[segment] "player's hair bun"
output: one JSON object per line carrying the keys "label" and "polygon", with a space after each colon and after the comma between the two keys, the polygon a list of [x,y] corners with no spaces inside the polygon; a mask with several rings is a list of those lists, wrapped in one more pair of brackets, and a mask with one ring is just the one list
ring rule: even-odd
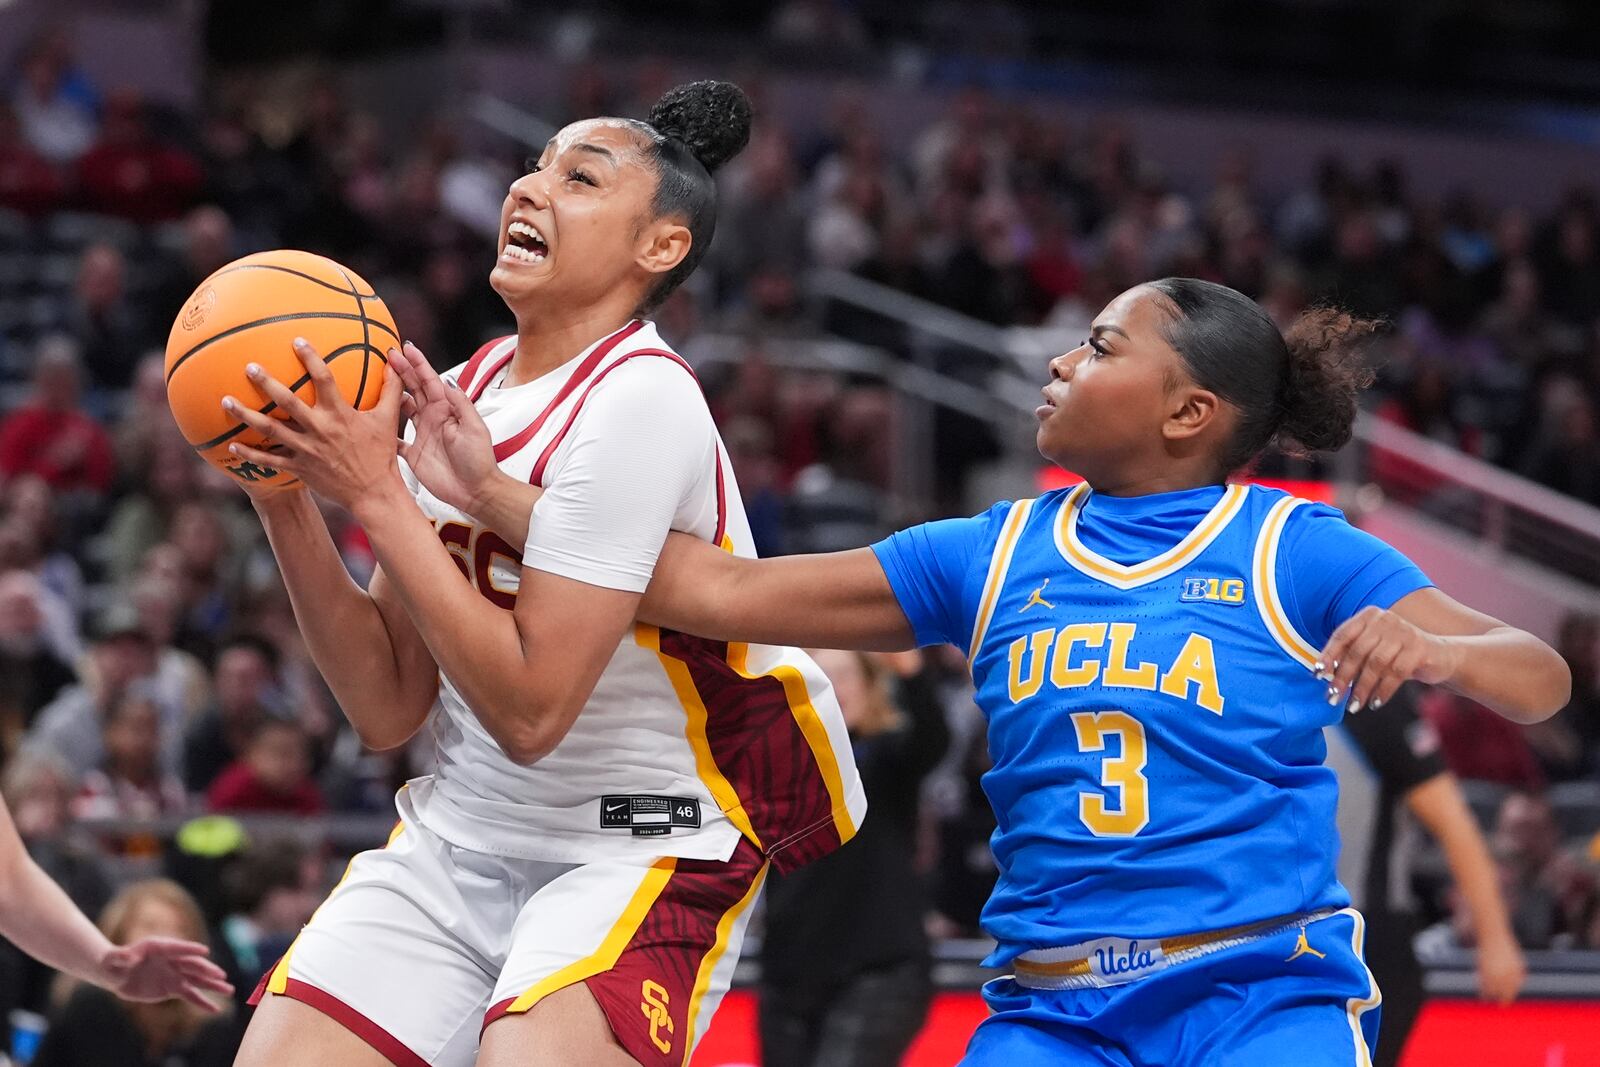
{"label": "player's hair bun", "polygon": [[652,107],[647,122],[663,136],[680,141],[708,172],[713,172],[743,149],[749,141],[752,117],[750,101],[736,84],[722,81],[702,80],[678,86],[665,93]]}
{"label": "player's hair bun", "polygon": [[1363,347],[1385,326],[1382,321],[1359,318],[1337,307],[1314,307],[1301,314],[1283,334],[1288,353],[1287,382],[1282,398],[1282,414],[1277,433],[1279,444],[1291,451],[1332,451],[1343,447],[1351,438],[1357,410],[1357,393],[1372,383],[1375,374],[1364,358]]}

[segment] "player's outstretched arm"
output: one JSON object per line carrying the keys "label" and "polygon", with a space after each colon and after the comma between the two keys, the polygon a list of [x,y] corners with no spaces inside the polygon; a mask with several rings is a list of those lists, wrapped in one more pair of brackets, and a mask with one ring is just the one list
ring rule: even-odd
{"label": "player's outstretched arm", "polygon": [[[784,645],[891,650],[914,647],[913,633],[874,554],[869,549],[758,561],[736,557],[698,538],[675,532],[668,537],[639,610],[640,621],[706,637]],[[400,374],[407,392],[402,410],[412,417],[416,436],[402,451],[416,476],[439,498],[463,510],[513,544],[527,544],[531,513],[543,490],[504,474],[494,463],[488,431],[469,400],[434,371],[419,351],[408,345],[389,362]]]}
{"label": "player's outstretched arm", "polygon": [[[283,576],[298,623],[313,659],[364,744],[380,750],[399,746],[411,738],[424,721],[438,693],[438,668],[380,565],[365,591],[350,577],[327,530],[326,523],[311,496],[303,489],[251,496]],[[292,429],[237,403],[231,413],[260,427],[273,441]],[[273,387],[303,408],[280,384],[261,382],[264,394],[271,400]],[[362,418],[382,418],[374,412]]]}
{"label": "player's outstretched arm", "polygon": [[1387,610],[1370,605],[1350,618],[1333,633],[1320,658],[1318,676],[1329,682],[1329,703],[1348,700],[1351,710],[1381,706],[1408,679],[1444,686],[1486,706],[1512,721],[1526,724],[1544,720],[1565,706],[1571,695],[1571,671],[1557,652],[1535,636],[1465,606],[1433,587],[1409,593]]}
{"label": "player's outstretched arm", "polygon": [[124,947],[114,946],[28,856],[6,806],[0,801],[0,932],[25,952],[52,967],[108,989],[130,1000],[158,1001],[178,996],[210,1012],[219,1009],[206,994],[224,998],[233,992],[221,969],[207,959],[208,949],[202,944],[165,938],[149,938]]}

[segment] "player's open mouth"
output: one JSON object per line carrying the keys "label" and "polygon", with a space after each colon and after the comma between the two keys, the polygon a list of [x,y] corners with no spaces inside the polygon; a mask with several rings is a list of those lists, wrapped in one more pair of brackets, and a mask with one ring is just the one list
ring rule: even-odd
{"label": "player's open mouth", "polygon": [[513,220],[507,228],[505,245],[500,257],[504,261],[520,263],[537,263],[542,261],[548,256],[548,245],[542,234],[530,224],[519,220]]}

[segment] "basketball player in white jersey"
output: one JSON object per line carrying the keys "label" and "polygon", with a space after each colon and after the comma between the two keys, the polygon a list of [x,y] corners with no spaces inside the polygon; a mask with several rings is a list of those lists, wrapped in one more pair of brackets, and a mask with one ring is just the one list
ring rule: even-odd
{"label": "basketball player in white jersey", "polygon": [[748,139],[749,102],[728,83],[696,83],[667,93],[647,122],[602,118],[565,127],[510,190],[493,284],[516,315],[518,330],[445,375],[488,425],[499,470],[545,489],[521,545],[475,523],[462,483],[415,442],[395,450],[401,376],[389,373],[379,407],[360,415],[341,400],[317,354],[299,350],[318,392],[315,407],[257,373],[257,386],[293,419],[281,424],[229,399],[229,412],[270,434],[272,453],[240,447],[239,456],[286,470],[356,514],[380,563],[368,591],[348,581],[314,505],[301,491],[255,498],[313,655],[361,737],[376,748],[404,744],[426,721],[436,740],[437,770],[400,792],[400,823],[386,849],[363,853],[257,992],[260,1005],[239,1056],[240,1067],[301,1063],[360,1065],[686,1064],[728,985],[751,906],[769,864],[784,870],[829,852],[852,836],[866,808],[837,705],[824,676],[797,650],[706,641],[634,623],[636,608],[669,530],[684,531],[749,555],[752,539],[723,448],[693,374],[643,319],[696,265],[710,240],[715,208],[711,171]]}

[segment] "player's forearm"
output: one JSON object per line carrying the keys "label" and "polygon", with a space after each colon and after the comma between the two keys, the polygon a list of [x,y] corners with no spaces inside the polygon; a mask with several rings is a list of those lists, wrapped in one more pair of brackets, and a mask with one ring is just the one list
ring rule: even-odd
{"label": "player's forearm", "polygon": [[1467,905],[1478,944],[1499,940],[1514,941],[1508,913],[1500,892],[1498,873],[1483,836],[1479,830],[1453,776],[1447,773],[1438,775],[1410,791],[1406,798],[1408,806],[1424,827],[1440,844],[1453,877]]}
{"label": "player's forearm", "polygon": [[102,985],[106,979],[102,961],[113,946],[65,894],[30,858],[8,825],[0,866],[0,932],[22,951],[56,969]]}
{"label": "player's forearm", "polygon": [[401,599],[439,669],[449,677],[475,715],[508,756],[520,762],[530,762],[550,746],[542,721],[554,701],[549,691],[551,672],[535,670],[531,650],[525,646],[513,613],[488,602],[464,580],[428,521],[402,491],[378,494],[360,504],[357,514],[382,569]]}
{"label": "player's forearm", "polygon": [[298,624],[312,658],[362,742],[373,748],[391,748],[408,740],[433,699],[437,679],[428,687],[433,665],[402,662],[389,629],[375,601],[350,576],[309,493],[287,492],[254,501],[281,571]]}
{"label": "player's forearm", "polygon": [[1445,637],[1459,651],[1459,667],[1443,684],[1454,691],[1488,707],[1512,721],[1526,724],[1545,720],[1565,706],[1571,694],[1571,671],[1560,655],[1529,632],[1504,625],[1483,634]]}
{"label": "player's forearm", "polygon": [[478,523],[494,531],[513,545],[522,546],[527,544],[533,506],[544,492],[541,488],[497,471],[489,483],[481,489],[467,511]]}
{"label": "player's forearm", "polygon": [[894,651],[915,647],[913,633],[871,549],[759,560],[736,557],[700,539],[675,532],[668,537],[639,611],[641,621],[714,639],[797,646]]}

